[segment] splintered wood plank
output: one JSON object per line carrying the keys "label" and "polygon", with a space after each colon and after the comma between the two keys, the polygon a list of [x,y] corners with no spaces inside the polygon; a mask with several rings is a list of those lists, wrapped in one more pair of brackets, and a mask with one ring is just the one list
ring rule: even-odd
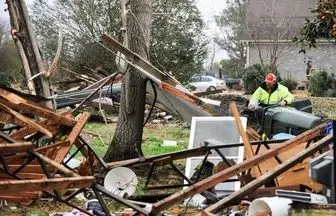
{"label": "splintered wood plank", "polygon": [[33,151],[43,154],[46,152],[46,151],[54,149],[59,149],[64,146],[68,146],[70,144],[69,140],[64,140],[66,141],[62,141],[54,144],[47,145],[39,148],[37,148]]}
{"label": "splintered wood plank", "polygon": [[[8,163],[6,164],[16,165],[24,163],[27,159],[28,155],[28,153],[18,153],[14,155],[6,156],[4,157],[6,162]],[[31,162],[30,164],[32,164]]]}
{"label": "splintered wood plank", "polygon": [[52,160],[49,158],[41,154],[36,152],[32,152],[32,154],[44,161],[46,163],[52,166],[64,174],[68,176],[73,176],[71,177],[79,176],[78,174],[74,172],[62,165],[53,160]]}
{"label": "splintered wood plank", "polygon": [[10,135],[10,137],[16,140],[24,140],[24,137],[28,136],[26,135],[30,135],[37,132],[36,131],[36,130],[32,128],[27,127],[23,127],[25,128],[22,128],[15,132]]}
{"label": "splintered wood plank", "polygon": [[192,185],[186,189],[180,191],[152,205],[152,213],[157,214],[163,210],[168,208],[175,204],[184,200],[189,197],[213,187],[219,183],[224,181],[232,177],[253,167],[258,164],[275,156],[281,153],[289,150],[293,147],[301,143],[306,142],[320,135],[325,128],[327,124],[324,123],[297,136],[292,139],[285,142],[279,147],[275,149],[266,151],[265,153],[256,155],[238,164],[232,166],[226,169]]}
{"label": "splintered wood plank", "polygon": [[[34,128],[29,127],[28,128],[26,124],[25,126],[27,127],[24,127],[15,132],[10,135],[13,139],[21,140],[24,139],[25,136],[30,135],[37,132],[36,131]],[[59,134],[60,130],[61,129],[57,127],[52,125],[48,125],[48,121],[44,119],[45,120],[36,121],[36,123],[42,127],[47,129],[48,130],[55,136],[55,135]]]}
{"label": "splintered wood plank", "polygon": [[[40,179],[45,178],[47,177],[43,174],[33,173],[20,173],[15,175],[24,179]],[[3,178],[10,179],[17,179],[15,178],[10,176],[5,173],[1,173],[0,171],[0,181],[4,180],[3,179]]]}
{"label": "splintered wood plank", "polygon": [[58,178],[48,179],[25,180],[16,180],[4,181],[0,181],[0,194],[11,193],[18,193],[18,190],[20,193],[31,192],[44,191],[52,193],[55,190],[74,188],[87,188],[91,186],[94,180],[94,176],[81,176],[79,177]]}
{"label": "splintered wood plank", "polygon": [[25,123],[36,130],[41,132],[49,137],[53,137],[53,134],[48,130],[38,124],[32,120],[21,114],[7,106],[0,102],[0,108],[9,113],[15,116],[16,118]]}
{"label": "splintered wood plank", "polygon": [[126,56],[125,60],[130,60],[134,67],[144,75],[158,84],[160,88],[176,96],[188,101],[190,103],[196,104],[202,106],[203,109],[213,115],[219,115],[219,113],[209,105],[205,103],[196,96],[191,93],[187,93],[174,87],[182,84],[172,76],[167,73],[161,71],[154,66],[148,61],[143,58],[126,47],[113,38],[105,34],[102,37],[104,42],[112,46],[120,52]]}
{"label": "splintered wood plank", "polygon": [[[42,167],[39,165],[30,165],[30,164],[26,166],[18,173],[31,173],[42,174],[44,173]],[[11,173],[17,170],[17,169],[22,166],[18,164],[10,164],[8,165],[9,171]],[[55,170],[55,168],[49,165],[47,165],[47,167],[50,172],[54,172]],[[0,165],[1,168],[3,168],[3,165]]]}
{"label": "splintered wood plank", "polygon": [[[235,119],[236,125],[239,133],[242,138],[244,144],[244,148],[248,159],[254,156],[255,155],[251,144],[249,139],[248,136],[244,130],[240,117],[240,115],[237,107],[235,101],[232,101],[230,104],[230,108],[231,112]],[[257,165],[253,170],[256,177],[258,177],[262,175],[261,171],[259,166]]]}
{"label": "splintered wood plank", "polygon": [[18,194],[17,192],[10,192],[12,193],[8,193],[0,194],[0,200],[4,200],[14,202],[26,201],[30,201],[38,199],[42,193],[40,192],[32,192],[22,193]]}
{"label": "splintered wood plank", "polygon": [[258,131],[255,131],[252,127],[248,126],[247,127],[247,131],[246,129],[247,134],[251,136],[251,139],[252,137],[255,141],[259,141],[261,137],[257,132]]}
{"label": "splintered wood plank", "polygon": [[2,121],[8,123],[9,123],[20,126],[25,126],[26,124],[18,119],[14,117],[16,116],[13,115],[8,113],[2,112],[0,114],[0,121]]}
{"label": "splintered wood plank", "polygon": [[26,152],[28,150],[33,148],[33,147],[32,143],[24,142],[26,143],[18,143],[4,144],[0,144],[0,152],[3,153],[13,153]]}
{"label": "splintered wood plank", "polygon": [[31,101],[29,101],[19,96],[4,89],[0,88],[0,96],[5,99],[0,99],[1,103],[2,103],[16,110],[18,110],[33,114],[50,120],[67,126],[73,126],[76,122],[75,120],[56,113],[54,110],[52,110],[45,106]]}
{"label": "splintered wood plank", "polygon": [[169,93],[175,96],[183,99],[189,102],[190,103],[195,104],[202,103],[202,101],[196,96],[183,91],[176,88],[172,86],[167,83],[161,81],[160,88]]}
{"label": "splintered wood plank", "polygon": [[2,131],[0,131],[0,137],[3,141],[0,140],[0,143],[5,142],[10,143],[14,143],[18,142],[18,141],[9,136],[9,134]]}
{"label": "splintered wood plank", "polygon": [[89,119],[91,115],[89,112],[84,112],[80,117],[76,123],[68,137],[68,141],[69,140],[71,144],[75,142],[75,141],[78,137],[80,134],[86,123]]}
{"label": "splintered wood plank", "polygon": [[[59,134],[60,130],[59,125],[55,122],[50,121],[47,119],[43,119],[36,122],[39,124],[43,127],[45,127],[53,133],[54,135]],[[11,134],[12,139],[23,140],[25,136],[30,135],[36,132],[33,128],[25,127]],[[66,112],[61,112],[60,114],[68,118],[71,118],[72,112],[70,111],[64,111]]]}
{"label": "splintered wood plank", "polygon": [[163,81],[169,82],[169,84],[173,85],[180,84],[176,79],[168,74],[161,71],[154,66],[148,61],[144,59],[136,53],[126,47],[115,39],[111,37],[108,35],[104,34],[101,38],[105,41],[104,42],[112,46],[124,55],[125,55],[126,59],[127,59],[131,61],[137,66],[145,70],[157,78]]}
{"label": "splintered wood plank", "polygon": [[69,140],[69,145],[63,147],[57,152],[57,156],[55,157],[55,161],[58,163],[62,163],[62,162],[71,148],[73,144],[76,140],[80,134],[84,126],[88,120],[91,114],[87,112],[84,112],[79,118],[76,124],[73,128],[69,135],[67,140]]}

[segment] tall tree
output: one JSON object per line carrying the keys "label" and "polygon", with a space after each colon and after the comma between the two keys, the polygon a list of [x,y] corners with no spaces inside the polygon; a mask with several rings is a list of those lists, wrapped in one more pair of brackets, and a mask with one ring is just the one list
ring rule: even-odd
{"label": "tall tree", "polygon": [[[102,33],[107,33],[115,37],[120,40],[121,36],[120,30],[121,24],[119,4],[120,0],[86,0],[82,1],[64,0],[55,0],[54,5],[45,0],[35,0],[32,7],[33,13],[33,20],[43,45],[43,54],[49,59],[53,58],[57,45],[57,39],[59,19],[63,20],[64,28],[63,28],[65,40],[63,51],[62,60],[63,64],[70,65],[75,70],[81,70],[84,65],[91,68],[102,66],[106,70],[113,72],[116,70],[116,65],[110,59],[114,57],[91,39],[99,40]],[[195,5],[195,1],[185,0],[158,0],[152,2],[153,11],[152,24],[154,26],[150,43],[151,52],[150,57],[151,62],[157,67],[165,71],[173,73],[176,78],[182,82],[188,80],[193,74],[198,73],[201,69],[207,54],[207,39],[202,32],[204,25],[199,10]]]}
{"label": "tall tree", "polygon": [[181,82],[185,82],[193,75],[199,72],[202,68],[203,64],[208,52],[207,47],[208,41],[203,32],[204,24],[201,18],[200,12],[196,6],[195,1],[185,0],[158,0],[152,1],[153,7],[153,26],[151,44],[151,59],[154,65],[163,70],[169,72],[169,71]]}
{"label": "tall tree", "polygon": [[297,24],[297,20],[305,16],[300,14],[300,11],[305,1],[294,1],[289,8],[287,2],[274,0],[265,1],[259,0],[250,0],[246,12],[246,21],[244,24],[244,32],[245,36],[249,42],[249,47],[257,49],[260,62],[264,70],[268,67],[273,68],[274,71],[282,62],[285,56],[296,48],[292,42],[293,37],[298,33]]}
{"label": "tall tree", "polygon": [[[34,21],[44,44],[46,55],[52,57],[56,49],[58,24],[60,18],[64,28],[65,42],[62,59],[62,64],[74,66],[80,70],[82,65],[94,68],[97,64],[104,67],[117,68],[113,60],[114,56],[109,52],[103,53],[104,49],[96,42],[100,39],[101,33],[106,33],[120,40],[122,36],[119,0],[86,0],[82,1],[64,0],[55,0],[55,4],[49,4],[44,0],[36,0],[32,8],[35,14]],[[151,23],[153,24],[152,37],[147,36],[148,30],[144,29],[145,35],[137,23],[126,27],[131,30],[137,27],[139,32],[133,32],[128,36],[135,40],[136,45],[130,43],[130,48],[142,54],[149,43],[151,51],[146,52],[146,57],[158,67],[166,71],[170,71],[181,81],[187,80],[194,74],[199,72],[206,57],[206,40],[202,32],[203,25],[200,14],[193,1],[187,0],[159,0],[145,2],[145,11],[140,7],[135,7],[139,3],[131,0],[129,4],[128,23],[135,17],[134,22],[144,15],[148,2],[153,6],[154,15]],[[142,134],[144,95],[145,88],[144,79],[140,80],[136,71],[130,78],[126,72],[125,81],[132,84],[133,88],[123,88],[122,102],[118,125],[118,129],[105,157],[106,160],[125,159],[138,156],[138,151],[141,155],[140,147]],[[135,12],[139,12],[139,15],[134,16]]]}
{"label": "tall tree", "polygon": [[244,30],[244,25],[245,21],[247,4],[247,0],[227,0],[227,7],[222,11],[220,15],[216,16],[215,19],[217,25],[221,33],[214,37],[216,43],[224,50],[228,53],[229,60],[223,60],[221,63],[223,72],[232,77],[240,77],[245,66],[246,62],[246,55],[245,51],[244,46],[240,41],[242,33]]}
{"label": "tall tree", "polygon": [[9,77],[10,75],[14,80],[18,80],[22,78],[23,78],[21,71],[22,66],[21,65],[20,59],[18,55],[18,53],[12,39],[10,39],[9,28],[4,20],[0,20],[0,60],[1,58],[0,65],[0,72],[7,73]]}
{"label": "tall tree", "polygon": [[314,19],[307,19],[298,36],[294,38],[294,41],[300,44],[302,48],[311,47],[316,47],[316,44],[319,39],[325,39],[335,44],[336,44],[336,0],[318,0],[315,10],[312,10],[312,13],[316,15]]}
{"label": "tall tree", "polygon": [[[125,73],[122,89],[120,107],[117,126],[116,128],[114,137],[104,157],[104,161],[110,161],[119,160],[138,157],[143,155],[141,148],[143,128],[144,118],[144,113],[146,93],[146,80],[139,71],[132,67],[128,67],[128,69]],[[149,59],[149,44],[151,33],[151,0],[130,0],[128,4],[127,23],[127,43],[130,49],[138,54],[145,59]]]}
{"label": "tall tree", "polygon": [[[42,53],[48,59],[52,59],[56,51],[58,36],[58,31],[61,26],[64,36],[64,41],[62,53],[61,65],[79,72],[83,71],[85,67],[94,69],[100,67],[112,73],[117,69],[113,59],[114,55],[102,47],[98,42],[103,33],[107,33],[115,37],[120,38],[120,21],[121,23],[119,4],[120,0],[85,0],[81,1],[65,0],[56,0],[52,2],[44,0],[34,0],[32,7],[32,16],[35,27],[42,45]],[[67,79],[70,75],[59,69],[59,75],[54,78],[59,79]]]}

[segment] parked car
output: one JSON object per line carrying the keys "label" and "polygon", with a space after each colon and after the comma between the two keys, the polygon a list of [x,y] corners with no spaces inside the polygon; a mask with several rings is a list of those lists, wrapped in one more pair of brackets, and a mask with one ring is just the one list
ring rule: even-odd
{"label": "parked car", "polygon": [[225,76],[222,72],[208,71],[202,71],[195,76],[209,76],[214,77],[218,79],[225,80],[226,88],[229,89],[242,90],[243,88],[243,80],[240,78],[229,78]]}
{"label": "parked car", "polygon": [[211,76],[195,76],[193,77],[192,77],[190,82],[188,85],[189,88],[194,91],[213,91],[218,89],[222,89],[224,90],[226,89],[226,85],[225,80],[221,80]]}

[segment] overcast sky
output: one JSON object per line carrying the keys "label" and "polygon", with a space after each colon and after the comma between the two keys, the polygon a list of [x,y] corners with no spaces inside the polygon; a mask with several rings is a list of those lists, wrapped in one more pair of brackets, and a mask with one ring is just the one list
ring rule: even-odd
{"label": "overcast sky", "polygon": [[[205,32],[212,39],[216,31],[216,26],[214,22],[214,16],[219,14],[221,11],[226,5],[226,1],[222,0],[196,0],[197,7],[199,8],[201,12],[207,28]],[[0,4],[0,18],[8,20],[9,18],[8,12],[4,11],[6,7],[5,1],[2,0]],[[223,58],[226,58],[227,56],[219,47],[215,47],[215,61],[218,61]],[[29,4],[34,1],[32,0],[26,0],[26,3]],[[211,49],[212,52],[213,49],[213,45],[210,45]]]}

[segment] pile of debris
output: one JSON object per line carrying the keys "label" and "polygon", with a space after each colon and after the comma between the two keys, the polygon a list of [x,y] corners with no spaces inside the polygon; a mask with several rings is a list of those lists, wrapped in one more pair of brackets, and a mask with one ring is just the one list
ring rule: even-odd
{"label": "pile of debris", "polygon": [[[90,113],[86,112],[80,114],[75,118],[72,117],[72,113],[68,111],[57,113],[44,105],[33,101],[32,99],[40,100],[34,96],[22,94],[19,95],[8,89],[0,88],[0,120],[4,123],[4,127],[0,131],[0,199],[14,202],[35,200],[46,195],[53,198],[89,215],[96,215],[71,203],[71,202],[77,195],[86,191],[92,191],[106,216],[110,214],[102,195],[112,198],[140,212],[148,214],[140,207],[129,202],[105,189],[101,184],[102,178],[96,176],[97,173],[106,174],[109,170],[104,161],[96,154],[91,146],[80,135],[83,128],[90,116]],[[71,161],[79,152],[85,157],[79,166],[72,166]]]}
{"label": "pile of debris", "polygon": [[[274,196],[276,192],[282,196],[294,196],[299,194],[283,192],[278,189],[287,189],[303,192],[307,191],[321,193],[323,181],[318,178],[319,182],[313,181],[308,175],[311,158],[315,158],[321,150],[329,150],[329,143],[334,140],[334,135],[326,132],[330,124],[308,114],[299,113],[307,118],[298,120],[289,118],[297,112],[292,109],[283,111],[281,107],[270,115],[270,129],[277,130],[279,126],[293,126],[293,134],[286,134],[286,139],[268,140],[251,128],[244,129],[239,113],[239,109],[234,102],[227,106],[227,101],[236,100],[245,105],[245,99],[223,97],[224,106],[218,111],[230,110],[235,122],[234,126],[224,129],[231,133],[238,133],[244,143],[225,143],[226,140],[202,140],[201,146],[182,151],[144,158],[138,158],[106,164],[94,151],[90,144],[86,142],[80,134],[91,113],[85,112],[73,118],[71,111],[58,113],[39,103],[34,100],[34,96],[21,94],[8,89],[0,88],[0,119],[6,126],[0,131],[0,199],[13,201],[34,200],[45,194],[71,206],[88,215],[96,215],[70,202],[80,193],[89,192],[94,195],[105,215],[112,215],[105,202],[106,197],[113,199],[144,215],[157,215],[171,207],[197,195],[205,197],[207,202],[199,214],[206,215],[213,215],[234,204],[246,199],[251,201],[262,196]],[[148,78],[153,80],[156,89],[146,93],[154,95],[158,103],[156,107],[162,105],[171,113],[180,117],[189,123],[194,116],[204,116],[208,117],[221,115],[209,104],[218,104],[210,99],[200,98],[177,87],[181,84],[168,74],[162,72],[109,36],[104,35],[103,39],[125,55],[129,59],[135,60],[131,64],[142,72]],[[136,178],[126,167],[150,165],[145,185],[146,189],[185,188],[151,203],[136,202],[126,199],[129,190],[135,191],[134,183]],[[152,183],[151,178],[157,167],[167,165],[184,179],[183,183],[175,185],[161,185],[156,181]],[[178,167],[174,161],[198,156],[202,162],[195,176],[188,178]],[[240,182],[240,189],[221,197],[211,192],[216,185],[225,182]],[[209,169],[208,157],[215,153],[222,160],[210,176],[204,176],[203,169]],[[222,151],[233,147],[243,147],[242,161],[232,159]],[[79,104],[85,102],[107,83],[111,77],[107,78],[96,85],[95,90],[90,89],[87,98]],[[80,152],[85,157],[78,167],[70,167],[70,161]],[[323,155],[324,172],[331,173],[329,155]],[[275,215],[275,209],[262,209],[264,215]],[[277,112],[286,116],[286,121],[280,122],[278,116],[272,116]],[[258,215],[260,208],[256,208],[250,215]],[[317,170],[320,164],[317,160],[314,166]],[[249,211],[256,205],[252,201]],[[63,192],[71,191],[70,195]],[[302,193],[303,200],[306,195]],[[316,171],[316,177],[320,174]]]}

